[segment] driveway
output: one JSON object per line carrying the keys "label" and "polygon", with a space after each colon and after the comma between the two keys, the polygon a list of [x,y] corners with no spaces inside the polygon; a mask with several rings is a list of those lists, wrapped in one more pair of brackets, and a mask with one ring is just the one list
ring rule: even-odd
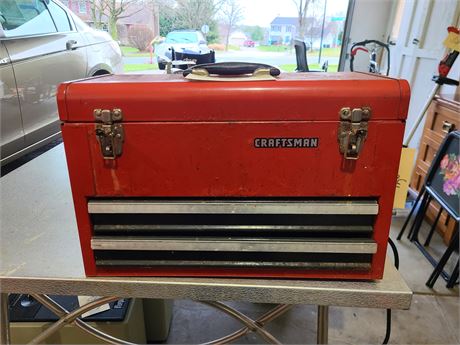
{"label": "driveway", "polygon": [[[227,62],[231,61],[250,62],[257,62],[279,66],[285,64],[295,64],[296,60],[294,50],[285,52],[263,52],[256,49],[258,48],[242,48],[238,51],[230,51],[226,52],[220,51],[216,51],[216,62]],[[150,63],[150,57],[123,57],[124,64],[145,64]],[[321,63],[326,60],[328,60],[330,64],[338,64],[339,58],[337,57],[326,57],[321,59]],[[318,63],[317,55],[308,57],[309,64],[313,64]]]}
{"label": "driveway", "polygon": [[[238,61],[247,62],[258,62],[278,66],[286,64],[296,64],[296,59],[294,49],[292,51],[280,52],[263,52],[256,49],[258,48],[242,48],[238,51],[216,52],[216,61],[219,62]],[[338,64],[339,58],[337,57],[326,57],[321,59],[321,63],[328,59],[329,64]],[[307,57],[309,64],[313,64],[318,63],[318,59],[317,55]]]}
{"label": "driveway", "polygon": [[[123,63],[126,64],[149,64],[150,62],[150,57],[129,57],[123,56]],[[155,56],[153,59],[154,63],[156,61]]]}

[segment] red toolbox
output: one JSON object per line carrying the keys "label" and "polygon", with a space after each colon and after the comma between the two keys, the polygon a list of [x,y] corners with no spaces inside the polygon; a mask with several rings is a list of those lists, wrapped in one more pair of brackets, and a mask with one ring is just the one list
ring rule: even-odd
{"label": "red toolbox", "polygon": [[391,217],[394,194],[410,91],[407,81],[360,73],[293,73],[281,75],[274,80],[190,81],[179,75],[111,75],[64,83],[58,89],[58,105],[86,274],[118,276],[212,276],[355,279],[377,279],[382,277]]}

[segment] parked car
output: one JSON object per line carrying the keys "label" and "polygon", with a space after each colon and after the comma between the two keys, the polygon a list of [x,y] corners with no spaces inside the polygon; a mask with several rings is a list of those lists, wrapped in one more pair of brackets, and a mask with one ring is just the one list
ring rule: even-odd
{"label": "parked car", "polygon": [[246,47],[255,47],[255,42],[252,40],[245,40],[243,44],[245,48]]}
{"label": "parked car", "polygon": [[58,84],[64,81],[105,74],[122,72],[122,56],[119,46],[107,33],[92,29],[56,0],[0,0],[0,102],[1,124],[1,161],[2,165],[60,136],[60,124],[58,119],[55,95]]}
{"label": "parked car", "polygon": [[207,43],[201,32],[193,30],[178,30],[168,33],[164,41],[155,47],[155,52],[157,56],[158,67],[162,70],[166,68],[166,63],[172,59],[172,48],[177,52],[200,54],[206,54],[210,53],[210,49],[207,45]]}

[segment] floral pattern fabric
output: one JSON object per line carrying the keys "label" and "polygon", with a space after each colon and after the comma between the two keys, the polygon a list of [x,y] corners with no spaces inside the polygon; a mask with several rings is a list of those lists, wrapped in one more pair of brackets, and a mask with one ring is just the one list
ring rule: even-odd
{"label": "floral pattern fabric", "polygon": [[460,156],[454,153],[449,153],[444,156],[440,164],[441,171],[439,173],[443,178],[443,190],[446,195],[451,196],[460,196]]}

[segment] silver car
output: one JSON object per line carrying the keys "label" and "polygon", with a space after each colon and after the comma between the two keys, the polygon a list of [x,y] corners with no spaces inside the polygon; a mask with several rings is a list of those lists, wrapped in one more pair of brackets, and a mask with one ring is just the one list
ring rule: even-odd
{"label": "silver car", "polygon": [[172,60],[172,53],[171,48],[178,52],[202,54],[208,54],[210,50],[201,32],[193,30],[175,30],[177,31],[172,31],[167,34],[165,40],[156,47],[155,51],[157,58],[158,65],[161,70],[165,69],[166,63]]}
{"label": "silver car", "polygon": [[60,124],[58,119],[55,95],[58,84],[65,81],[103,74],[114,73],[122,73],[122,56],[119,46],[107,33],[92,29],[59,2],[54,0],[0,0],[0,77],[1,161],[2,165],[60,136]]}

